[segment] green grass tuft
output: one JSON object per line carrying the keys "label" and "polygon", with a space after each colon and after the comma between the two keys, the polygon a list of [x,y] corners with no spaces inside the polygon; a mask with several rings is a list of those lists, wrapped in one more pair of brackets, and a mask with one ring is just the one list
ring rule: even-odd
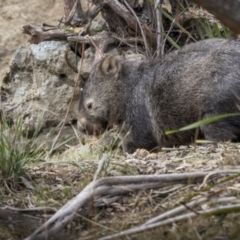
{"label": "green grass tuft", "polygon": [[31,162],[39,160],[43,156],[44,152],[42,150],[41,146],[37,146],[34,140],[38,133],[40,128],[38,126],[31,139],[25,138],[23,136],[23,117],[19,117],[16,122],[12,127],[9,126],[5,117],[2,117],[0,127],[0,179],[2,184],[9,189],[14,186],[19,182],[19,177],[26,175],[26,165]]}

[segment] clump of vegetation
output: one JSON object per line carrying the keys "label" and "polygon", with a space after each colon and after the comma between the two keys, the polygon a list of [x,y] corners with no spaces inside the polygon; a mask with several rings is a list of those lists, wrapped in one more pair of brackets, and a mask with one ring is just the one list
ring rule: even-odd
{"label": "clump of vegetation", "polygon": [[23,118],[21,115],[13,126],[9,126],[9,124],[5,117],[2,117],[1,121],[0,130],[0,179],[2,184],[9,190],[13,187],[17,185],[20,177],[26,175],[27,171],[26,165],[31,162],[36,161],[42,158],[44,153],[42,150],[41,146],[37,146],[34,140],[35,140],[40,128],[38,127],[31,139],[23,137]]}

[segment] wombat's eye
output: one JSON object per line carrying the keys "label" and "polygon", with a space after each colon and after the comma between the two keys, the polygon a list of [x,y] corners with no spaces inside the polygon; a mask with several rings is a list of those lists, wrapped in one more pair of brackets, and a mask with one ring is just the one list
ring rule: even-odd
{"label": "wombat's eye", "polygon": [[85,108],[88,110],[92,110],[94,106],[93,103],[94,105],[94,100],[90,98],[91,99],[87,99],[85,102]]}
{"label": "wombat's eye", "polygon": [[92,109],[92,103],[88,103],[87,105],[87,109],[90,110]]}

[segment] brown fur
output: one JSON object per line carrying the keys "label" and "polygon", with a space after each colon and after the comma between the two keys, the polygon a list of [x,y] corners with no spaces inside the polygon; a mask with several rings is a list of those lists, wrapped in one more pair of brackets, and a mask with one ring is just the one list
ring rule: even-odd
{"label": "brown fur", "polygon": [[[112,56],[108,56],[94,65],[89,77],[84,87],[80,102],[78,123],[81,131],[91,134],[100,134],[107,128],[117,126],[121,131],[122,137],[130,131],[124,142],[125,151],[132,152],[139,148],[144,148],[148,150],[165,146],[171,146],[191,143],[194,138],[195,130],[190,130],[166,136],[164,131],[180,128],[202,119],[221,114],[239,112],[240,86],[240,42],[220,39],[211,39],[188,45],[165,56],[163,60],[147,63],[137,63],[126,61],[121,61]],[[225,141],[229,140],[236,141],[240,140],[240,117],[236,116],[218,121],[201,127],[199,132],[207,139],[217,141]]]}

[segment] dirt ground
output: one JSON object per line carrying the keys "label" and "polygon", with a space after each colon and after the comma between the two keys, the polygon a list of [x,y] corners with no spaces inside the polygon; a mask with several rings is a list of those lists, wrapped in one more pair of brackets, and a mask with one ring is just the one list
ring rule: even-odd
{"label": "dirt ground", "polygon": [[1,0],[0,5],[0,80],[8,69],[9,63],[16,49],[20,46],[25,46],[30,43],[28,43],[29,36],[23,34],[22,32],[23,26],[28,24],[35,25],[41,25],[42,23],[46,23],[56,25],[63,14],[63,1],[57,0],[27,0],[23,1],[19,0]]}

